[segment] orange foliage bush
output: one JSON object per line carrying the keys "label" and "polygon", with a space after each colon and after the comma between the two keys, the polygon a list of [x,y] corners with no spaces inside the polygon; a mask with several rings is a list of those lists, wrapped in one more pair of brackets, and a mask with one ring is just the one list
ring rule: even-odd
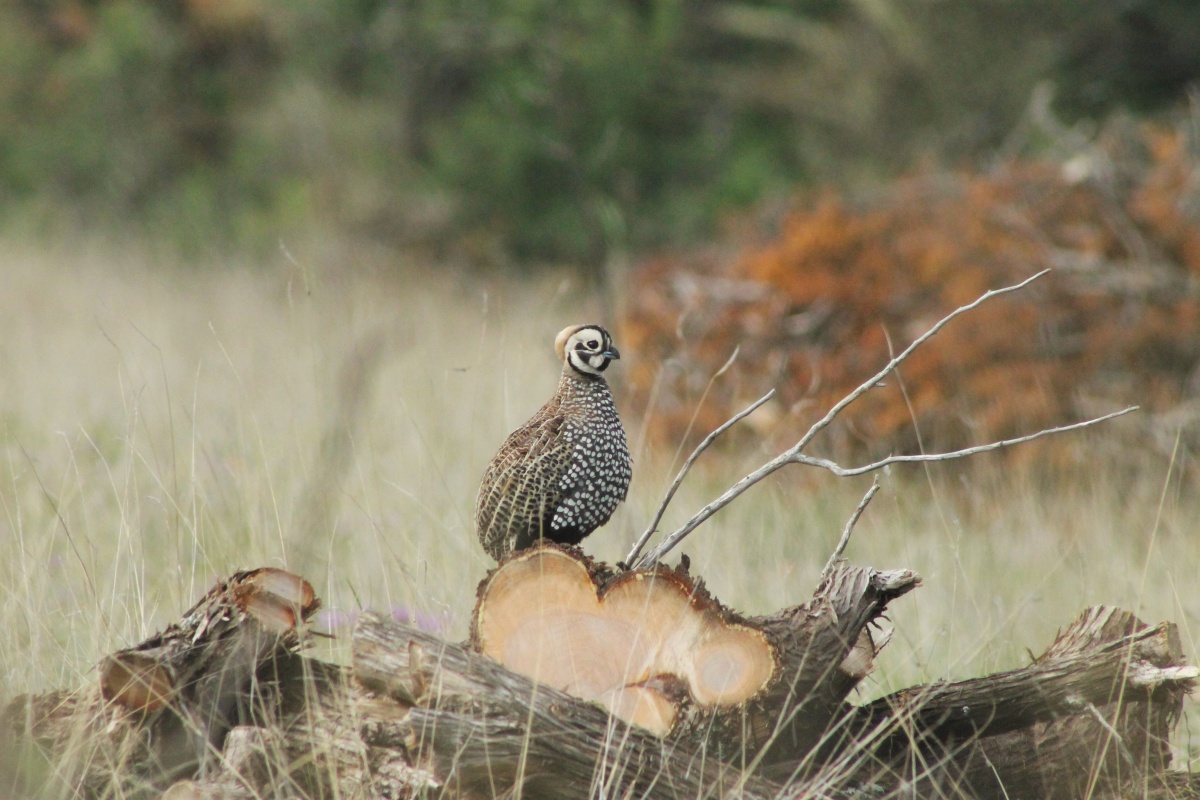
{"label": "orange foliage bush", "polygon": [[[1012,284],[1048,266],[1055,270],[1021,292],[997,298],[953,322],[905,362],[901,371],[846,410],[831,432],[835,454],[871,455],[959,447],[1021,434],[1135,403],[1161,412],[1200,390],[1200,170],[1194,148],[1179,131],[1149,129],[1109,151],[1098,151],[1081,166],[1014,161],[985,174],[923,174],[900,181],[871,201],[856,203],[826,192],[788,215],[773,238],[733,256],[661,257],[635,271],[620,341],[640,356],[629,374],[632,390],[648,414],[650,434],[664,444],[697,439],[772,386],[780,393],[773,414],[761,415],[785,444],[940,318],[991,289]],[[723,375],[712,379],[737,347],[739,356]]]}

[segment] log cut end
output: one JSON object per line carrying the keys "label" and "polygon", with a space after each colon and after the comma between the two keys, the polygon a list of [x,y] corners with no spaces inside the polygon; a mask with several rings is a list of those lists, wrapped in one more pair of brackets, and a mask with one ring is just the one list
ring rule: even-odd
{"label": "log cut end", "polygon": [[651,571],[622,573],[602,586],[603,576],[595,575],[586,559],[549,544],[521,553],[495,569],[481,588],[474,621],[475,641],[480,651],[522,675],[608,707],[617,717],[663,735],[671,729],[684,697],[702,708],[739,705],[756,696],[769,684],[777,669],[776,653],[762,632],[736,621],[687,576],[661,566]]}
{"label": "log cut end", "polygon": [[262,631],[279,637],[284,648],[297,644],[299,631],[321,604],[308,581],[280,569],[261,568],[237,573],[227,580],[220,581],[184,616],[184,620],[136,647],[120,651],[104,659],[99,666],[99,680],[102,699],[120,709],[144,717],[153,715],[175,700],[181,685],[189,682],[176,671],[189,668],[193,660],[202,662],[202,657],[188,654],[203,652],[202,645],[210,645],[239,630],[242,618],[253,619]]}
{"label": "log cut end", "polygon": [[103,699],[134,714],[147,715],[156,713],[168,704],[175,689],[174,680],[169,669],[157,659],[135,651],[122,651],[107,657],[100,663],[100,686]]}
{"label": "log cut end", "polygon": [[321,604],[308,580],[283,570],[272,568],[261,568],[236,575],[231,581],[231,586],[234,605],[257,620],[266,630],[279,634],[290,632],[307,621]]}

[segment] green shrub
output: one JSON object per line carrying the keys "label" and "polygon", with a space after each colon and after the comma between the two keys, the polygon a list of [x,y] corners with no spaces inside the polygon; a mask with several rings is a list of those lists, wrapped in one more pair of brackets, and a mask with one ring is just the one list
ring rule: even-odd
{"label": "green shrub", "polygon": [[[184,247],[274,245],[281,236],[321,227],[398,242],[425,241],[483,255],[508,254],[522,263],[551,259],[596,263],[610,251],[689,241],[709,230],[716,216],[808,182],[871,183],[923,159],[971,160],[991,152],[1019,120],[1037,81],[1057,78],[1069,103],[1100,96],[1095,113],[1125,101],[1119,86],[1098,95],[1089,81],[1131,71],[1074,55],[1097,52],[1145,16],[1155,23],[1169,55],[1187,41],[1180,0],[1143,0],[1127,12],[1103,15],[1070,0],[806,0],[490,0],[348,0],[65,1],[0,5],[0,196],[10,220],[25,208],[101,225],[134,225]],[[1181,58],[1142,59],[1138,97],[1170,103],[1192,74],[1185,47]]]}

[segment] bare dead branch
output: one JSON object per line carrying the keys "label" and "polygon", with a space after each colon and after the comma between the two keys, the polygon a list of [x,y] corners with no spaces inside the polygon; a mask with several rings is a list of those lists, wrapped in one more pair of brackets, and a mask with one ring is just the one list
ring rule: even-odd
{"label": "bare dead branch", "polygon": [[894,455],[859,467],[845,468],[828,459],[812,457],[799,453],[792,454],[791,462],[827,469],[840,477],[851,477],[875,471],[895,463],[917,463],[952,460],[997,450],[1035,440],[1044,436],[1086,428],[1140,410],[1140,406],[1131,406],[1121,410],[1098,417],[1067,425],[1042,430],[1024,436],[942,453],[903,455]]}
{"label": "bare dead branch", "polygon": [[992,298],[1019,290],[1051,270],[1046,269],[1014,285],[988,291],[972,302],[956,309],[940,320],[892,359],[880,370],[837,403],[801,437],[796,444],[744,477],[719,497],[702,508],[682,526],[667,536],[662,542],[630,566],[635,569],[647,567],[656,563],[692,531],[751,487],[787,464],[796,463],[824,468],[841,477],[858,475],[877,470],[894,463],[924,462],[957,459],[1030,441],[1044,436],[1088,427],[1137,410],[1136,406],[1103,416],[1064,426],[1042,430],[1029,435],[945,453],[899,456],[893,456],[864,466],[847,469],[828,459],[805,456],[802,451],[816,435],[830,425],[839,413],[896,369],[919,346],[930,339],[952,320]]}
{"label": "bare dead branch", "polygon": [[831,408],[822,419],[818,420],[789,452],[800,452],[822,430],[829,426],[840,412],[885,378],[917,348],[938,333],[944,326],[957,317],[975,308],[992,298],[1019,290],[1052,270],[1045,269],[1014,285],[988,291],[972,302],[956,309],[936,323],[927,331],[916,339],[903,351],[894,357],[876,374],[862,383],[854,390]]}
{"label": "bare dead branch", "polygon": [[828,459],[806,456],[792,448],[743,478],[722,495],[701,509],[688,522],[665,538],[663,542],[631,566],[636,569],[652,565],[673,548],[693,530],[731,502],[753,485],[788,463],[796,463],[823,468],[840,477],[851,477],[877,470],[892,464],[953,460],[1028,442],[1048,435],[1086,428],[1138,410],[1137,405],[1113,413],[1064,426],[1042,430],[1029,435],[944,453],[893,456],[859,467],[845,468]]}
{"label": "bare dead branch", "polygon": [[768,393],[715,429],[701,442],[687,459],[668,490],[653,520],[638,540],[626,558],[625,563],[632,564],[655,531],[674,495],[699,455],[712,444],[715,439],[735,424],[748,416],[775,396],[776,391],[773,387]]}
{"label": "bare dead branch", "polygon": [[821,575],[822,583],[826,580],[835,565],[842,557],[847,546],[854,527],[869,503],[880,488],[879,480],[877,476],[873,483],[856,508],[847,522],[837,545],[822,570]]}
{"label": "bare dead branch", "polygon": [[[716,381],[726,373],[736,361],[740,353],[740,344],[738,344],[724,364],[712,374],[707,383],[696,404],[692,417],[689,421],[672,460],[672,465],[676,462],[683,448],[685,442],[690,435],[701,408]],[[681,338],[682,333],[676,332]]]}

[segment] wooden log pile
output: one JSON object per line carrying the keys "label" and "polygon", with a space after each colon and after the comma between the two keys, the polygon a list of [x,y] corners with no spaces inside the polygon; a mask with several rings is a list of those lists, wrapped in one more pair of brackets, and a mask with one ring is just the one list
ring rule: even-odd
{"label": "wooden log pile", "polygon": [[1069,625],[1042,655],[1025,667],[975,679],[915,686],[860,706],[849,699],[886,640],[873,625],[891,604],[921,583],[914,573],[834,565],[809,601],[764,617],[744,617],[720,604],[685,567],[626,570],[592,562],[576,549],[544,545],[507,558],[481,583],[469,642],[452,643],[375,613],[363,613],[352,633],[350,666],[332,665],[303,655],[307,621],[319,604],[306,581],[278,570],[253,570],[222,580],[183,618],[146,642],[103,659],[92,686],[12,699],[0,714],[0,797],[334,798],[483,797],[561,798],[1040,797],[1045,798],[1196,797],[1197,781],[1170,770],[1169,738],[1197,671],[1185,664],[1174,624],[1147,626],[1126,611],[1091,608]]}

